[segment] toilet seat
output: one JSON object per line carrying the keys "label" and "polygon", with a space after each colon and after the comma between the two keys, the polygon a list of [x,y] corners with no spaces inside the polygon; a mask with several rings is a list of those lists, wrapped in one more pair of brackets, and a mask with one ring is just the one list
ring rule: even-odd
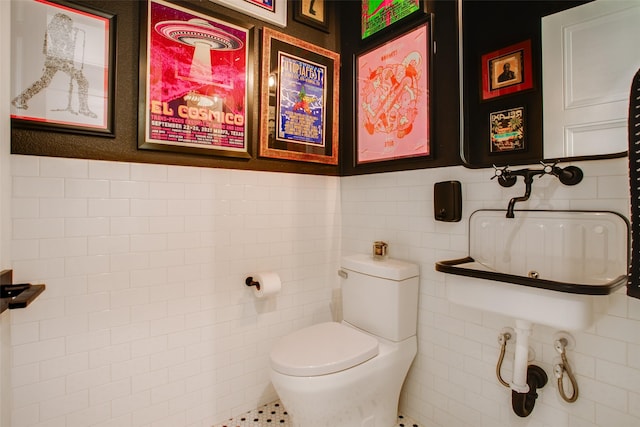
{"label": "toilet seat", "polygon": [[364,362],[376,356],[379,350],[377,340],[371,336],[352,328],[336,322],[325,322],[301,329],[281,339],[271,352],[271,362],[273,369],[285,375],[298,376],[316,376],[329,374],[344,370]]}

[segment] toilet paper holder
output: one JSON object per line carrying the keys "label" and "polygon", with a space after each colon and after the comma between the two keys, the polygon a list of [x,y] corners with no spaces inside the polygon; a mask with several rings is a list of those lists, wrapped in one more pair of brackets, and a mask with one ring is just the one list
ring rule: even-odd
{"label": "toilet paper holder", "polygon": [[250,276],[246,278],[245,281],[246,286],[252,287],[250,286],[255,286],[257,290],[260,290],[260,283],[256,281],[254,281],[252,276]]}

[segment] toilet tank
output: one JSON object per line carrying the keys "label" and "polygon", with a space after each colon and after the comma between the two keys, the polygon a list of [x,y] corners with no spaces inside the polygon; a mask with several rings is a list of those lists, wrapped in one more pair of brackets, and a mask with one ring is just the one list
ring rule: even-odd
{"label": "toilet tank", "polygon": [[390,258],[377,259],[370,255],[362,254],[342,257],[341,280],[343,311],[343,320],[350,324],[377,336],[396,342],[401,341],[416,334],[419,286],[419,267],[415,264]]}

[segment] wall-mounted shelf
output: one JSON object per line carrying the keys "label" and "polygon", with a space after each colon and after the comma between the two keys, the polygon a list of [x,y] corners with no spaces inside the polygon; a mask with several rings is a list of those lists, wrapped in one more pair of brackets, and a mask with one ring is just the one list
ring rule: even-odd
{"label": "wall-mounted shelf", "polygon": [[45,290],[45,284],[39,284],[35,285],[29,284],[12,284],[12,270],[3,270],[0,274],[0,313],[5,311],[7,309],[12,309],[25,308]]}

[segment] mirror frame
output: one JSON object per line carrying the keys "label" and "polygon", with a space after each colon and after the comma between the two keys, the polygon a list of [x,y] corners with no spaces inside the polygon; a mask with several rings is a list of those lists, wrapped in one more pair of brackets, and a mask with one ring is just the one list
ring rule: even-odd
{"label": "mirror frame", "polygon": [[[468,168],[485,168],[494,166],[519,165],[537,163],[541,161],[547,162],[606,159],[627,156],[627,151],[606,154],[556,158],[547,158],[544,154],[544,143],[542,131],[542,90],[541,17],[565,10],[594,0],[574,0],[559,2],[515,2],[513,7],[524,6],[538,8],[539,12],[528,22],[533,30],[527,35],[532,42],[532,57],[534,80],[533,89],[502,97],[497,101],[480,101],[478,94],[474,97],[473,93],[479,93],[480,58],[483,53],[490,51],[522,41],[527,36],[515,37],[509,34],[504,39],[504,44],[499,46],[488,44],[480,52],[476,49],[468,49],[465,33],[469,30],[469,24],[465,29],[464,20],[464,5],[472,0],[457,0],[458,51],[459,75],[460,117],[459,154],[463,165]],[[525,130],[528,136],[525,149],[517,153],[489,153],[488,120],[478,119],[482,116],[488,117],[487,112],[493,110],[498,111],[514,103],[524,105],[526,113]],[[491,25],[474,14],[474,23],[481,22],[485,25]],[[484,137],[486,141],[478,144]],[[492,3],[488,0],[482,3]],[[481,3],[476,0],[473,4]],[[505,6],[505,2],[500,3]]]}

